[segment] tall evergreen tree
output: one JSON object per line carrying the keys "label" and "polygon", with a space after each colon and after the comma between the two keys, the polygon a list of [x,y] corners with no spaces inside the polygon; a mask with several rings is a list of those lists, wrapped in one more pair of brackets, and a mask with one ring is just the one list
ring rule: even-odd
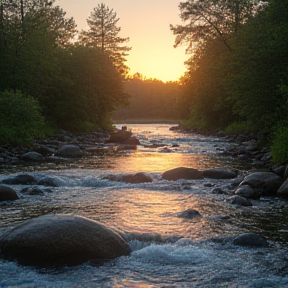
{"label": "tall evergreen tree", "polygon": [[128,72],[128,68],[125,64],[126,60],[125,57],[129,55],[126,53],[132,49],[123,43],[129,42],[129,38],[122,38],[118,36],[122,28],[117,26],[119,19],[114,11],[108,7],[105,6],[105,4],[101,3],[91,12],[90,16],[87,20],[90,29],[87,31],[82,31],[80,39],[85,45],[90,46],[95,46],[101,48],[101,50],[108,54],[112,60],[115,66],[122,74],[126,74]]}

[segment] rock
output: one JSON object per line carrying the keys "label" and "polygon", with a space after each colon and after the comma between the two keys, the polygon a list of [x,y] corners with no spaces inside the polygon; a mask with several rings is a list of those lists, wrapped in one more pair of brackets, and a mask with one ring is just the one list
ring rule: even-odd
{"label": "rock", "polygon": [[134,145],[141,145],[140,140],[135,137],[131,137],[124,142],[125,144]]}
{"label": "rock", "polygon": [[6,186],[0,185],[0,202],[2,201],[15,200],[19,199],[19,198],[16,192],[11,188]]}
{"label": "rock", "polygon": [[238,175],[238,171],[233,170],[229,169],[215,168],[206,170],[203,171],[203,175],[205,178],[222,179],[229,179],[236,178]]}
{"label": "rock", "polygon": [[282,165],[282,166],[277,167],[272,170],[272,172],[276,174],[282,178],[285,178],[285,174],[286,166]]}
{"label": "rock", "polygon": [[260,194],[258,193],[252,188],[248,185],[241,185],[235,192],[235,194],[243,197],[247,199],[258,199],[260,198]]}
{"label": "rock", "polygon": [[162,179],[170,180],[175,181],[181,179],[186,179],[190,180],[195,179],[202,179],[203,177],[202,172],[198,170],[193,168],[179,167],[164,172],[162,175]]}
{"label": "rock", "polygon": [[268,247],[269,245],[265,238],[259,235],[251,233],[247,233],[240,235],[235,238],[232,243],[235,245],[243,246],[258,247]]}
{"label": "rock", "polygon": [[58,182],[55,178],[47,176],[43,176],[45,177],[40,178],[37,183],[37,185],[48,186],[53,187],[57,187],[59,186]]}
{"label": "rock", "polygon": [[34,151],[44,156],[50,156],[56,152],[55,150],[48,147],[44,145],[39,144],[34,147]]}
{"label": "rock", "polygon": [[33,188],[29,187],[31,188],[25,188],[21,190],[21,193],[31,195],[31,196],[34,195],[44,195],[44,192],[40,189],[36,187],[37,188]]}
{"label": "rock", "polygon": [[239,186],[248,185],[258,192],[259,192],[261,196],[275,196],[277,191],[283,183],[284,181],[281,177],[271,172],[255,172],[245,177],[243,181],[239,184],[241,185]]}
{"label": "rock", "polygon": [[277,191],[277,196],[284,197],[288,197],[288,177],[285,181],[280,187]]}
{"label": "rock", "polygon": [[232,196],[225,199],[225,203],[226,202],[230,204],[242,206],[252,206],[252,203],[247,199],[241,196],[235,195],[236,196]]}
{"label": "rock", "polygon": [[265,162],[270,161],[271,161],[272,157],[271,152],[266,152],[268,153],[265,153],[263,157],[262,156],[261,161]]}
{"label": "rock", "polygon": [[79,158],[83,156],[83,153],[77,145],[63,145],[55,154],[55,156],[63,157],[68,158]]}
{"label": "rock", "polygon": [[36,182],[35,178],[32,175],[28,174],[20,174],[15,177],[2,180],[2,183],[6,184],[15,185],[26,185],[35,184]]}
{"label": "rock", "polygon": [[201,217],[201,214],[196,210],[192,209],[188,209],[184,211],[179,213],[178,216],[179,218],[192,219],[196,218],[197,217]]}
{"label": "rock", "polygon": [[21,264],[42,267],[46,267],[62,265],[77,265],[92,260],[102,260],[112,259],[124,255],[128,255],[130,252],[129,246],[120,235],[107,227],[95,221],[83,217],[71,215],[45,215],[22,223],[6,233],[1,239],[0,244],[1,256],[6,259],[11,260],[16,260]]}
{"label": "rock", "polygon": [[137,148],[137,146],[136,145],[126,144],[120,144],[118,145],[117,146],[115,150],[118,151],[116,152],[131,150],[136,150]]}
{"label": "rock", "polygon": [[40,154],[36,152],[32,151],[33,152],[28,152],[22,155],[20,158],[25,161],[40,161],[44,160],[44,157]]}
{"label": "rock", "polygon": [[118,131],[110,135],[109,139],[105,142],[107,143],[122,143],[126,141],[132,136],[132,132],[124,130],[119,130],[121,131]]}
{"label": "rock", "polygon": [[124,175],[122,179],[123,182],[127,183],[136,184],[141,183],[152,182],[152,178],[146,174],[141,172],[131,175]]}
{"label": "rock", "polygon": [[216,188],[212,190],[212,194],[216,194],[219,195],[224,194],[228,194],[225,190],[219,187]]}

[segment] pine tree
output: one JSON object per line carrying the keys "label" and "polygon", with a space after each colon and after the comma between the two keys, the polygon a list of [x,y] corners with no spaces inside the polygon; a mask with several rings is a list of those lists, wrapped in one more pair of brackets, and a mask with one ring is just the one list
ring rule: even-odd
{"label": "pine tree", "polygon": [[101,3],[91,12],[90,16],[87,20],[90,30],[81,32],[80,39],[86,46],[95,46],[100,48],[103,52],[107,53],[112,60],[113,64],[118,70],[122,74],[127,74],[129,68],[124,64],[126,61],[125,57],[128,56],[127,52],[131,50],[131,48],[123,45],[125,43],[129,41],[129,38],[122,38],[118,36],[122,28],[117,26],[119,19],[114,11],[107,6],[106,8],[105,4]]}

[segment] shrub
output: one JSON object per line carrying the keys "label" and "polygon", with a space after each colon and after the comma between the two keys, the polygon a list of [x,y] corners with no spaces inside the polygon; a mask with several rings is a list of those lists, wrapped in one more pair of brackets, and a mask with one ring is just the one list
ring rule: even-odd
{"label": "shrub", "polygon": [[0,144],[5,145],[9,144],[15,146],[29,146],[33,144],[34,138],[44,136],[45,123],[44,118],[41,113],[39,105],[37,101],[30,96],[26,97],[19,91],[7,91],[3,92],[0,92]]}
{"label": "shrub", "polygon": [[288,127],[287,123],[283,124],[283,123],[277,126],[277,128],[273,135],[273,138],[271,147],[272,161],[276,164],[280,164],[284,163],[288,161]]}

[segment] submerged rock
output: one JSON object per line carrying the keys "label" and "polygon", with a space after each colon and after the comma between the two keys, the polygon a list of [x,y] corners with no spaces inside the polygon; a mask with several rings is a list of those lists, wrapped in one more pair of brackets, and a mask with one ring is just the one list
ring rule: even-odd
{"label": "submerged rock", "polygon": [[193,168],[179,167],[164,172],[162,175],[162,179],[175,181],[181,179],[185,179],[189,180],[196,179],[202,179],[203,177],[202,172],[198,170]]}
{"label": "submerged rock", "polygon": [[31,196],[34,195],[42,195],[40,196],[44,195],[44,194],[43,190],[42,190],[36,187],[34,188],[29,187],[31,188],[25,188],[21,190],[21,193],[31,195]]}
{"label": "submerged rock", "polygon": [[201,214],[196,210],[192,209],[188,209],[184,211],[179,213],[178,216],[179,218],[192,219],[199,217],[201,217]]}
{"label": "submerged rock", "polygon": [[247,233],[240,235],[235,238],[232,243],[235,245],[243,246],[258,247],[268,247],[269,245],[265,238],[259,235],[251,233]]}
{"label": "submerged rock", "polygon": [[45,267],[61,265],[77,265],[92,260],[103,260],[112,259],[124,255],[128,255],[130,252],[129,246],[120,235],[107,227],[95,221],[83,217],[71,215],[45,215],[25,222],[17,226],[5,234],[0,241],[1,256],[6,259],[11,260],[16,260],[21,264],[41,267]]}
{"label": "submerged rock", "polygon": [[19,198],[17,194],[14,189],[11,188],[6,186],[0,185],[0,202],[2,201],[15,200],[19,199]]}
{"label": "submerged rock", "polygon": [[242,206],[252,206],[252,203],[247,199],[241,196],[236,195],[234,196],[229,197],[224,201],[230,204]]}
{"label": "submerged rock", "polygon": [[43,176],[45,177],[40,178],[37,183],[37,185],[48,186],[53,187],[57,187],[59,186],[58,182],[55,178],[47,176]]}
{"label": "submerged rock", "polygon": [[238,175],[238,171],[229,169],[216,168],[212,168],[212,169],[205,170],[203,171],[203,175],[205,178],[220,179],[232,179],[237,177]]}
{"label": "submerged rock", "polygon": [[275,196],[277,191],[283,183],[284,181],[281,177],[271,172],[255,172],[245,177],[243,181],[239,184],[241,185],[239,186],[248,185],[257,191],[262,196]]}
{"label": "submerged rock", "polygon": [[133,184],[137,184],[149,182],[152,182],[153,180],[150,176],[142,172],[139,172],[135,174],[119,175],[108,175],[103,178],[112,181],[123,182]]}
{"label": "submerged rock", "polygon": [[30,152],[28,152],[22,155],[21,158],[22,160],[27,161],[40,161],[44,160],[44,157],[39,153],[32,151]]}
{"label": "submerged rock", "polygon": [[63,145],[55,154],[55,156],[63,157],[68,158],[79,158],[83,156],[83,153],[77,145]]}
{"label": "submerged rock", "polygon": [[28,174],[21,174],[14,177],[2,180],[2,183],[6,184],[15,185],[26,185],[35,184],[36,182],[35,178],[32,175]]}

